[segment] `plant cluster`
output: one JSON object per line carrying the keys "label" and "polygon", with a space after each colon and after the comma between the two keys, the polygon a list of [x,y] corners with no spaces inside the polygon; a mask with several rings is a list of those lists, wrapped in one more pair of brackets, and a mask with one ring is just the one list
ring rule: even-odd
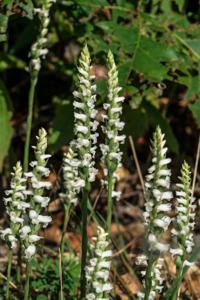
{"label": "plant cluster", "polygon": [[[77,272],[74,278],[74,295],[71,294],[70,289],[65,289],[66,278],[71,270],[66,269],[65,246],[65,234],[71,212],[80,198],[82,211],[82,247],[80,285],[80,298],[89,300],[102,299],[109,299],[113,287],[109,282],[109,276],[112,256],[112,252],[109,248],[109,239],[112,214],[112,199],[119,195],[114,189],[116,178],[116,169],[121,163],[120,143],[124,143],[125,135],[119,135],[119,131],[123,129],[124,124],[120,119],[124,97],[119,96],[118,74],[112,53],[108,52],[108,101],[104,105],[102,132],[105,136],[104,144],[100,145],[103,154],[101,160],[104,166],[105,179],[103,183],[108,190],[108,213],[106,231],[98,224],[97,237],[93,238],[93,244],[89,245],[87,231],[91,184],[96,178],[95,159],[97,146],[99,122],[96,121],[96,92],[95,78],[91,74],[91,60],[87,45],[82,50],[79,61],[77,84],[78,90],[74,92],[75,137],[63,159],[63,191],[60,195],[64,209],[64,220],[59,262],[55,270],[59,278],[58,293],[61,300],[65,298],[66,291],[73,297],[77,292]],[[142,264],[146,268],[142,271],[143,281],[143,288],[138,294],[138,299],[152,300],[156,299],[158,293],[163,293],[164,299],[177,299],[186,268],[193,265],[190,256],[194,245],[193,238],[195,211],[194,199],[191,187],[191,174],[189,165],[184,161],[181,171],[180,181],[177,185],[175,206],[176,218],[170,216],[172,209],[171,201],[173,197],[170,182],[171,171],[168,166],[171,161],[167,156],[166,138],[158,126],[153,136],[151,149],[152,153],[152,164],[148,171],[145,184],[145,206],[144,219],[146,244],[144,253],[137,258],[138,264]],[[6,242],[9,248],[9,257],[7,275],[6,299],[10,299],[10,291],[9,284],[11,277],[11,272],[13,252],[20,244],[23,258],[26,262],[26,280],[24,294],[24,300],[29,299],[30,279],[37,247],[37,243],[41,238],[38,232],[52,221],[51,217],[43,214],[50,200],[45,191],[51,189],[51,184],[48,179],[50,173],[47,162],[51,155],[46,153],[47,145],[47,133],[42,127],[38,133],[36,146],[33,147],[35,156],[34,160],[30,162],[30,171],[24,172],[20,163],[17,162],[11,175],[10,189],[5,192],[6,196],[4,200],[10,223],[9,227],[1,231],[1,236]],[[174,258],[177,270],[177,278],[168,290],[164,289],[165,285],[164,268],[164,254],[169,251]],[[173,238],[173,246],[163,241],[163,234],[170,230]],[[46,287],[41,288],[41,280],[46,280],[41,278],[33,281],[33,285],[38,292],[44,291]]]}
{"label": "plant cluster", "polygon": [[[39,115],[45,118],[50,129],[49,145],[52,151],[56,152],[73,138],[73,121],[72,96],[74,67],[82,42],[87,41],[91,53],[96,59],[94,66],[98,74],[97,87],[98,103],[103,104],[106,93],[105,79],[106,75],[101,63],[106,51],[110,49],[117,58],[120,85],[123,86],[127,100],[124,104],[123,116],[126,121],[125,131],[127,135],[134,133],[135,138],[141,136],[148,132],[148,128],[159,124],[166,137],[167,142],[171,151],[178,153],[179,149],[186,151],[187,140],[191,144],[195,136],[185,135],[186,142],[184,147],[179,143],[187,125],[193,130],[196,126],[192,118],[191,110],[198,127],[200,123],[200,118],[198,94],[199,90],[199,29],[198,25],[199,17],[199,4],[195,2],[175,0],[171,1],[165,0],[140,1],[134,0],[109,1],[76,0],[71,2],[61,1],[24,1],[2,0],[0,6],[0,54],[1,60],[0,69],[1,75],[0,88],[4,114],[0,118],[3,125],[0,129],[3,140],[0,150],[0,169],[2,173],[4,158],[8,156],[14,131],[11,126],[10,121],[15,112],[26,115],[24,108],[24,90],[28,90],[29,86],[27,70],[33,70],[32,66],[35,61],[36,69],[40,69],[43,55],[47,58],[43,62],[44,70],[31,72],[35,74],[39,73],[41,83],[39,87],[37,96]],[[21,121],[15,125],[16,132],[22,126]],[[41,88],[46,82],[50,82],[49,89]],[[69,121],[64,127],[66,114]],[[8,80],[9,75],[14,77],[13,81]],[[47,11],[52,3],[51,14]],[[23,134],[19,134],[19,139],[23,140]],[[52,21],[49,25],[49,16],[52,16]],[[48,104],[49,110],[42,110]],[[13,108],[10,102],[16,103]],[[34,45],[30,51],[30,43]],[[55,114],[48,113],[53,110]],[[66,80],[68,85],[65,89]],[[8,162],[12,159],[10,155]]]}
{"label": "plant cluster", "polygon": [[[6,59],[7,66],[13,65],[29,72],[30,82],[23,166],[20,161],[16,163],[11,174],[10,187],[5,193],[4,203],[9,221],[8,227],[1,230],[1,237],[8,245],[8,263],[4,299],[12,299],[11,286],[24,287],[19,291],[18,298],[57,299],[105,300],[113,298],[113,286],[110,282],[110,272],[113,255],[111,248],[111,228],[113,213],[113,199],[120,199],[121,193],[115,190],[117,178],[117,170],[120,166],[123,153],[120,149],[130,128],[121,120],[122,110],[127,121],[131,110],[131,119],[136,120],[138,131],[131,127],[136,135],[143,134],[150,124],[159,123],[166,132],[166,136],[158,125],[154,134],[151,147],[152,155],[152,164],[149,168],[144,187],[145,207],[144,217],[145,235],[144,253],[137,257],[137,262],[143,269],[140,275],[143,281],[142,290],[136,295],[137,299],[154,300],[160,293],[163,300],[179,300],[181,283],[188,268],[194,264],[193,248],[194,244],[193,236],[196,206],[191,185],[191,171],[187,162],[183,163],[175,195],[171,187],[171,171],[169,167],[171,160],[167,155],[165,136],[172,150],[178,153],[178,144],[172,131],[165,118],[166,112],[160,114],[158,100],[162,95],[161,81],[187,86],[188,99],[196,101],[189,106],[196,116],[198,113],[196,95],[198,90],[196,82],[199,71],[196,64],[199,57],[195,42],[199,34],[183,24],[177,25],[177,14],[182,24],[181,12],[185,7],[177,1],[152,1],[147,5],[141,1],[117,1],[116,5],[104,0],[105,10],[101,10],[102,1],[78,1],[70,2],[49,0],[37,1],[35,8],[32,1],[20,3],[9,0],[0,4],[7,14],[4,19],[0,13],[0,30],[7,27],[8,13],[16,7],[22,9],[30,19],[36,16],[40,26],[36,38],[31,40],[32,46],[29,52],[29,64],[15,57],[15,49]],[[62,170],[63,174],[62,191],[59,195],[63,207],[64,217],[61,243],[58,251],[53,251],[52,257],[38,257],[39,245],[44,252],[45,246],[40,243],[42,231],[51,223],[52,219],[47,213],[52,185],[50,181],[50,170],[47,164],[51,155],[47,153],[47,131],[41,127],[36,137],[37,142],[34,148],[34,160],[29,162],[34,104],[42,59],[49,53],[47,46],[51,49],[49,54],[51,70],[58,70],[61,75],[72,76],[73,72],[57,59],[51,52],[58,39],[62,39],[65,15],[70,9],[71,21],[76,19],[78,24],[84,25],[83,39],[88,39],[88,43],[94,54],[107,50],[107,65],[104,70],[104,80],[98,81],[87,44],[81,52],[77,68],[76,89],[73,93],[73,110],[68,101],[62,103],[58,100],[60,107],[58,115],[63,114],[66,126],[66,112],[74,116],[73,134],[64,135],[64,140],[70,144],[63,158]],[[4,83],[0,81],[0,103],[3,109],[3,120],[0,133],[3,142],[0,146],[0,171],[12,137],[11,118],[8,92]],[[97,176],[99,161],[103,169],[102,187],[107,193],[107,221],[97,214],[91,204],[91,190]],[[71,214],[79,203],[81,208],[81,224],[77,229],[81,235],[81,258],[74,254],[65,251],[72,252],[67,242],[66,233]],[[55,150],[65,142],[57,140],[65,126],[60,126],[60,115],[58,124],[55,120],[50,131],[50,145]],[[175,263],[177,275],[173,281],[166,278],[165,259],[166,252],[170,254]],[[97,236],[89,240],[88,235],[88,211],[97,226]],[[54,29],[49,29],[51,5],[58,11],[53,17]],[[12,273],[15,253],[17,256],[17,271]],[[95,17],[88,25],[88,19],[96,8]],[[118,55],[119,68],[116,66],[113,53]],[[132,21],[132,8],[135,8],[134,25]],[[105,16],[102,20],[98,14],[103,11]],[[121,95],[122,85],[127,99]],[[62,109],[63,103],[67,104],[66,111]],[[171,239],[166,239],[167,232],[171,234]],[[26,274],[22,276],[24,272],[24,261],[26,268]],[[188,59],[188,51],[191,55],[191,60]],[[112,19],[108,16],[112,11]],[[75,32],[76,27],[70,29]]]}
{"label": "plant cluster", "polygon": [[[167,149],[165,142],[164,135],[158,126],[153,136],[152,147],[152,165],[149,169],[146,177],[145,190],[145,196],[146,202],[144,215],[146,238],[147,244],[145,248],[146,252],[136,259],[139,264],[144,265],[145,269],[142,273],[144,286],[142,291],[138,294],[139,299],[151,300],[156,299],[157,294],[161,294],[165,287],[164,266],[164,254],[169,251],[175,259],[177,272],[177,276],[169,290],[164,292],[164,299],[178,299],[180,286],[185,272],[184,266],[192,266],[193,262],[189,261],[194,244],[193,235],[195,216],[195,210],[194,197],[192,196],[191,181],[191,173],[189,165],[184,161],[181,171],[180,181],[177,185],[176,197],[175,204],[176,218],[173,218],[169,215],[172,211],[172,202],[173,194],[170,187],[170,179],[171,171],[168,165],[172,160],[166,157]],[[163,234],[170,230],[174,239],[173,244],[163,242]]]}

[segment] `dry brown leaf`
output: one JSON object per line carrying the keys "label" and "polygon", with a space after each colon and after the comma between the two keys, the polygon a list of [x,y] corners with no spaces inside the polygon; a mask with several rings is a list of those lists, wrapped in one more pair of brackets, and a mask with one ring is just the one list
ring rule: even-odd
{"label": "dry brown leaf", "polygon": [[183,100],[179,101],[178,105],[179,103],[179,106],[183,107],[187,107],[189,103],[189,100],[187,99],[181,99]]}
{"label": "dry brown leaf", "polygon": [[168,272],[169,270],[169,275],[173,276],[174,278],[176,275],[176,266],[173,259],[171,255],[167,254],[166,253],[165,257],[164,257],[167,268]]}
{"label": "dry brown leaf", "polygon": [[57,175],[55,173],[51,172],[48,178],[48,180],[53,184],[51,185],[55,185],[57,181]]}
{"label": "dry brown leaf", "polygon": [[96,236],[97,232],[97,225],[94,223],[90,223],[90,224],[87,229],[89,239],[90,238],[91,238],[95,236]]}
{"label": "dry brown leaf", "polygon": [[49,227],[44,230],[41,234],[45,239],[58,244],[62,241],[61,240],[62,235],[61,230],[55,225],[53,225]]}
{"label": "dry brown leaf", "polygon": [[121,274],[121,278],[125,283],[127,287],[132,294],[136,294],[141,290],[142,286],[140,282],[137,278],[132,276],[131,274],[127,273],[122,275]]}
{"label": "dry brown leaf", "polygon": [[64,216],[64,212],[62,211],[59,212],[54,215],[53,216],[52,224],[55,226],[61,227],[59,226],[61,226],[62,228]]}
{"label": "dry brown leaf", "polygon": [[73,250],[77,253],[81,253],[81,235],[79,233],[69,232],[67,233],[66,233],[65,237],[68,239]]}
{"label": "dry brown leaf", "polygon": [[56,212],[60,210],[61,208],[61,200],[59,199],[55,199],[54,201],[50,202],[49,206],[48,207],[48,211],[52,213],[52,212]]}
{"label": "dry brown leaf", "polygon": [[130,173],[126,168],[122,167],[118,167],[116,171],[116,173],[119,177],[119,180],[128,180],[132,177]]}
{"label": "dry brown leaf", "polygon": [[188,270],[185,276],[185,280],[189,290],[191,292],[192,298],[193,299],[200,299],[200,271],[198,266],[194,265]]}
{"label": "dry brown leaf", "polygon": [[92,65],[91,71],[91,75],[94,75],[98,81],[100,78],[100,80],[108,78],[107,77],[107,70],[105,66],[101,65]]}
{"label": "dry brown leaf", "polygon": [[112,223],[111,226],[111,233],[112,235],[116,234],[123,233],[127,230],[126,227],[121,224]]}

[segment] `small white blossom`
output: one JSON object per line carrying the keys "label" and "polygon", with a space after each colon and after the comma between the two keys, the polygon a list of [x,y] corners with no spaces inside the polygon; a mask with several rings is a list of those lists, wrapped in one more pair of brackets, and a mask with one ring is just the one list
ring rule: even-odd
{"label": "small white blossom", "polygon": [[[108,186],[109,177],[113,177],[113,186],[114,186],[116,179],[114,175],[116,169],[120,166],[122,157],[122,153],[120,150],[120,144],[123,144],[125,139],[125,135],[120,135],[120,131],[124,129],[124,122],[121,121],[120,116],[122,112],[122,102],[124,101],[124,97],[120,96],[118,94],[121,89],[118,82],[118,73],[116,65],[114,59],[113,54],[109,51],[107,60],[108,62],[108,98],[107,102],[103,104],[103,107],[106,112],[103,116],[103,122],[102,130],[105,136],[105,143],[100,145],[100,147],[102,154],[102,162],[104,166],[104,173],[105,177],[104,184]],[[120,193],[112,191],[112,197],[120,198]],[[109,170],[109,172],[106,171]]]}
{"label": "small white blossom", "polygon": [[[92,79],[90,74],[91,70],[90,62],[91,64],[90,55],[87,46],[85,46],[82,51],[80,56],[78,70],[78,82],[77,84],[78,90],[73,92],[73,94],[76,99],[73,103],[74,107],[75,127],[74,131],[75,131],[76,138],[72,146],[73,150],[77,155],[77,160],[82,163],[78,167],[79,174],[80,178],[74,184],[74,188],[84,188],[85,184],[85,180],[90,182],[94,181],[97,173],[96,169],[94,166],[94,158],[96,149],[97,135],[96,131],[99,123],[95,119],[97,111],[95,109],[96,97],[95,93],[96,89],[96,85],[92,83]],[[88,171],[88,175],[86,180],[85,176],[86,168]]]}
{"label": "small white blossom", "polygon": [[35,13],[38,13],[41,24],[41,28],[38,36],[36,42],[32,45],[30,53],[31,60],[30,63],[30,70],[32,71],[36,71],[38,72],[41,68],[41,57],[44,59],[48,52],[48,49],[45,47],[47,42],[48,26],[50,21],[49,14],[50,9],[52,4],[55,0],[43,0],[41,8],[34,8]]}
{"label": "small white blossom", "polygon": [[33,245],[29,245],[25,250],[25,256],[27,260],[31,260],[35,253],[36,253],[36,249],[35,245],[31,244]]}
{"label": "small white blossom", "polygon": [[[97,237],[92,239],[96,242],[93,247],[93,253],[86,268],[87,288],[86,300],[94,299],[97,300],[105,299],[109,299],[109,294],[112,289],[112,285],[108,282],[109,276],[109,272],[111,263],[112,251],[107,249],[108,247],[107,234],[101,227],[98,227],[97,233]],[[105,296],[102,299],[102,293]]]}
{"label": "small white blossom", "polygon": [[27,215],[26,219],[27,225],[23,227],[20,233],[21,237],[23,240],[23,244],[25,251],[25,256],[27,260],[31,260],[37,250],[35,244],[41,239],[38,235],[39,230],[47,226],[51,222],[52,218],[49,216],[42,215],[41,213],[48,205],[50,198],[44,195],[45,191],[51,188],[51,183],[45,177],[49,177],[50,171],[47,165],[47,161],[50,155],[45,153],[47,148],[47,134],[45,130],[41,128],[38,133],[36,146],[32,147],[35,153],[35,160],[30,163],[32,169],[31,173],[30,171],[25,174],[27,178],[30,178],[29,183],[29,190],[24,193],[25,197],[26,197],[30,200],[31,204],[27,211]]}
{"label": "small white blossom", "polygon": [[[145,184],[145,195],[146,199],[144,216],[145,222],[145,228],[148,245],[146,256],[145,265],[148,271],[148,272],[144,271],[144,291],[142,291],[138,294],[139,299],[147,299],[152,300],[156,299],[157,294],[161,293],[163,286],[163,278],[161,275],[161,270],[163,262],[161,257],[158,257],[169,250],[169,245],[161,242],[162,235],[169,227],[173,219],[166,214],[171,211],[171,203],[168,202],[173,198],[172,192],[168,190],[170,186],[170,180],[171,172],[167,166],[172,159],[166,158],[167,148],[165,145],[165,138],[158,126],[153,136],[152,147],[152,152],[153,156],[152,161],[152,165],[149,169]],[[146,284],[150,286],[150,289],[146,288]],[[149,273],[151,271],[151,275],[149,278]]]}
{"label": "small white blossom", "polygon": [[25,180],[23,177],[22,168],[20,162],[17,162],[11,174],[11,181],[10,183],[11,189],[6,191],[5,194],[9,197],[5,197],[4,200],[6,206],[6,210],[10,218],[10,227],[6,229],[1,231],[1,235],[2,237],[7,243],[10,248],[13,249],[17,247],[17,241],[19,238],[19,232],[23,226],[24,222],[24,211],[26,208],[25,197],[23,193],[24,192],[26,188],[25,184]]}

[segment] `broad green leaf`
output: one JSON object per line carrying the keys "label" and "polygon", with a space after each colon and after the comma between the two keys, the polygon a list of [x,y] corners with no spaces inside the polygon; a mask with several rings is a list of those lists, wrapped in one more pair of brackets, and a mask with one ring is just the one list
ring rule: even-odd
{"label": "broad green leaf", "polygon": [[199,61],[200,57],[200,40],[198,39],[192,39],[187,38],[187,36],[185,32],[181,32],[179,33],[174,35],[180,43],[188,49],[190,50],[190,53],[194,53],[193,54],[198,61]]}
{"label": "broad green leaf", "polygon": [[185,41],[190,48],[200,57],[200,40],[198,39],[199,40],[195,39],[186,39]]}
{"label": "broad green leaf", "polygon": [[22,30],[15,41],[15,43],[12,49],[12,54],[15,53],[19,52],[24,49],[25,49],[29,51],[30,44],[34,42],[35,40],[36,35],[37,31],[37,26],[35,26],[34,22],[31,22],[27,19],[24,20],[25,24],[24,29]]}
{"label": "broad green leaf", "polygon": [[9,96],[5,86],[3,82],[1,80],[0,83],[0,171],[1,173],[4,159],[8,153],[8,152],[10,145],[13,132],[13,130],[11,124],[12,111],[11,108]]}
{"label": "broad green leaf", "polygon": [[148,128],[149,126],[149,118],[147,113],[145,109],[141,106],[137,109],[135,110],[131,109],[129,104],[126,104],[125,106],[124,104],[123,117],[125,121],[125,126],[124,130],[127,136],[130,135],[134,135],[132,136],[138,137],[144,134]]}
{"label": "broad green leaf", "polygon": [[[105,98],[107,95],[107,81],[102,79],[103,80],[97,80],[96,83],[96,87],[97,85],[96,91],[97,95],[101,96],[101,98]],[[98,100],[98,103],[99,105],[102,101],[99,102]]]}
{"label": "broad green leaf", "polygon": [[167,66],[162,64],[162,62],[171,61],[175,61],[177,58],[176,53],[170,48],[166,47],[166,46],[145,37],[142,37],[138,42],[137,46],[135,48],[132,61],[132,67],[137,71],[144,74],[145,75],[150,79],[157,81],[161,81],[165,79],[171,78],[167,75],[168,71],[168,67]]}
{"label": "broad green leaf", "polygon": [[199,99],[194,102],[195,103],[189,104],[189,107],[192,112],[198,127],[199,129],[200,127],[200,101]]}
{"label": "broad green leaf", "polygon": [[66,100],[61,100],[57,98],[54,99],[55,108],[56,112],[55,111],[55,116],[53,120],[50,132],[49,141],[49,148],[54,152],[58,151],[63,145],[69,143],[70,141],[73,137],[73,124],[74,120],[73,113],[73,107],[70,101]]}
{"label": "broad green leaf", "polygon": [[33,19],[33,13],[34,7],[32,1],[33,0],[30,0],[26,3],[19,3],[19,7],[20,7],[25,11],[26,15],[29,19]]}
{"label": "broad green leaf", "polygon": [[138,38],[138,28],[132,27],[127,27],[119,25],[118,25],[114,27],[113,38],[114,42],[116,39],[120,44],[121,48],[125,51],[132,54],[136,46],[136,45]]}
{"label": "broad green leaf", "polygon": [[8,16],[6,15],[0,14],[0,42],[6,41],[7,39],[7,34],[6,36],[8,21]]}
{"label": "broad green leaf", "polygon": [[0,71],[1,71],[12,68],[25,69],[26,65],[26,63],[22,60],[13,55],[8,54],[4,53],[0,53]]}
{"label": "broad green leaf", "polygon": [[182,12],[184,8],[185,4],[186,6],[185,0],[175,0],[176,5],[177,5],[180,12]]}
{"label": "broad green leaf", "polygon": [[168,69],[157,60],[156,57],[152,56],[148,49],[146,49],[142,47],[140,47],[136,52],[133,58],[132,66],[136,71],[145,75],[146,75],[149,79],[157,81],[161,81],[168,77],[167,75]]}
{"label": "broad green leaf", "polygon": [[5,5],[9,5],[9,6],[13,4],[14,0],[3,0],[3,4]]}
{"label": "broad green leaf", "polygon": [[128,79],[131,71],[132,69],[132,63],[131,59],[127,59],[126,61],[118,66],[119,80],[120,86],[122,86],[126,85]]}
{"label": "broad green leaf", "polygon": [[47,296],[42,294],[40,295],[38,295],[36,299],[37,300],[48,300]]}
{"label": "broad green leaf", "polygon": [[194,96],[198,95],[200,92],[200,80],[199,76],[191,76],[190,74],[187,76],[179,76],[178,81],[183,84],[187,86],[188,88],[186,95],[183,97],[191,99]]}
{"label": "broad green leaf", "polygon": [[80,5],[81,5],[85,6],[84,5],[93,7],[96,6],[94,7],[98,6],[101,7],[105,5],[108,5],[108,2],[105,0],[76,0],[76,3]]}
{"label": "broad green leaf", "polygon": [[147,112],[149,117],[150,123],[155,126],[160,125],[161,128],[164,133],[165,133],[167,144],[168,145],[170,150],[176,153],[180,152],[179,151],[179,145],[177,140],[172,130],[172,129],[165,118],[162,115],[153,105],[145,101],[144,101],[143,105]]}

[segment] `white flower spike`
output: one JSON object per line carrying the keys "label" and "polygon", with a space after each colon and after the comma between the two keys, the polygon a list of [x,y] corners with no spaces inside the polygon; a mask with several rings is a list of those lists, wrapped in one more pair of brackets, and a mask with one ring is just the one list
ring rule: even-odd
{"label": "white flower spike", "polygon": [[12,178],[11,176],[10,190],[7,190],[6,193],[8,195],[4,200],[6,206],[6,210],[10,218],[10,228],[1,231],[1,236],[7,243],[9,247],[9,248],[14,249],[17,247],[17,242],[19,239],[19,233],[22,228],[23,228],[24,220],[24,213],[26,210],[30,205],[30,204],[26,202],[26,197],[23,193],[26,189],[25,181],[26,181],[23,177],[21,162],[17,162],[14,168],[13,169],[13,173],[11,173]]}
{"label": "white flower spike", "polygon": [[107,233],[99,226],[97,230],[97,237],[92,239],[95,241],[95,244],[91,246],[92,248],[92,255],[86,268],[87,288],[87,292],[86,299],[88,300],[92,299],[99,300],[103,299],[106,300],[110,299],[109,295],[112,289],[112,285],[109,282],[109,274],[111,262],[112,252],[111,250],[108,250],[109,243],[107,240]]}
{"label": "white flower spike", "polygon": [[48,30],[48,26],[50,21],[49,12],[51,7],[54,2],[57,2],[54,0],[43,0],[41,8],[35,8],[34,11],[38,14],[41,24],[41,26],[39,34],[37,39],[35,43],[32,45],[30,53],[31,60],[30,65],[30,70],[38,72],[41,68],[41,58],[43,58],[44,59],[48,52],[48,49],[44,47],[46,47]]}

